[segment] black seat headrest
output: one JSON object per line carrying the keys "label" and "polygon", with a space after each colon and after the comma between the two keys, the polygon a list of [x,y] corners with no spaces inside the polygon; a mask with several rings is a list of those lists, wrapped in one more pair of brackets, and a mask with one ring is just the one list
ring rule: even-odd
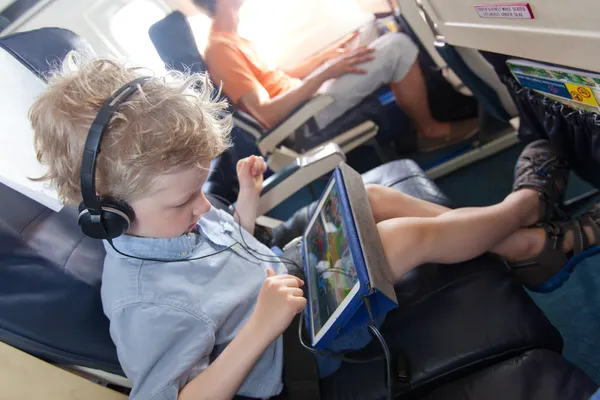
{"label": "black seat headrest", "polygon": [[168,68],[183,72],[188,72],[197,73],[206,71],[207,67],[197,47],[195,38],[186,17],[180,11],[175,11],[151,26],[149,30],[149,35],[159,55]]}
{"label": "black seat headrest", "polygon": [[95,53],[91,46],[83,39],[71,31],[60,28],[42,28],[36,30],[13,34],[4,37],[0,37],[0,46],[10,53],[24,65],[44,80],[53,67],[60,64],[67,54],[71,51],[76,50],[83,58],[93,58]]}

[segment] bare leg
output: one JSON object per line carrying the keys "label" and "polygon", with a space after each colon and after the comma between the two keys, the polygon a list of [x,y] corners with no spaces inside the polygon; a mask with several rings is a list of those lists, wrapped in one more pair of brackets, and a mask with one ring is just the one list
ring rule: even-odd
{"label": "bare leg", "polygon": [[385,252],[391,267],[394,278],[398,279],[411,269],[426,262],[455,263],[471,259],[488,251],[523,226],[535,222],[539,199],[538,193],[532,190],[524,189],[511,194],[501,203],[489,207],[475,208],[466,208],[448,211],[433,218],[411,217],[389,219],[378,223],[378,227]]}
{"label": "bare leg", "polygon": [[440,137],[450,134],[450,123],[445,123],[435,120],[430,113],[428,97],[423,75],[418,62],[415,62],[409,72],[401,81],[395,82],[390,82],[389,85],[393,92],[397,103],[408,115],[416,125],[419,133],[423,136],[430,137]]}
{"label": "bare leg", "polygon": [[[380,185],[368,184],[366,187],[376,223],[395,218],[410,217],[433,218],[452,210],[440,205],[416,198],[391,188]],[[545,235],[543,229],[535,228],[525,228],[512,234],[493,247],[489,251],[514,262],[515,261],[527,259],[537,254],[542,250],[545,240]]]}
{"label": "bare leg", "polygon": [[369,200],[376,223],[392,218],[407,217],[435,217],[451,210],[451,209],[443,206],[410,196],[392,188],[375,184],[367,184],[365,186],[368,194]]}

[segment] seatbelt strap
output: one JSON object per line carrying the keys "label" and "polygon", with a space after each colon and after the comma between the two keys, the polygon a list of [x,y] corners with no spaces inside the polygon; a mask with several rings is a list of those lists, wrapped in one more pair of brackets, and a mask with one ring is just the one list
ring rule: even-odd
{"label": "seatbelt strap", "polygon": [[284,372],[284,382],[287,392],[287,400],[320,400],[320,392],[318,368],[316,358],[309,352],[304,349],[299,342],[297,325],[302,314],[296,316],[288,328],[284,331],[283,336]]}
{"label": "seatbelt strap", "polygon": [[393,367],[392,375],[394,379],[392,383],[394,386],[394,391],[395,395],[405,394],[411,390],[410,379],[410,375],[408,361],[407,357],[404,353],[399,351],[392,352],[392,369]]}

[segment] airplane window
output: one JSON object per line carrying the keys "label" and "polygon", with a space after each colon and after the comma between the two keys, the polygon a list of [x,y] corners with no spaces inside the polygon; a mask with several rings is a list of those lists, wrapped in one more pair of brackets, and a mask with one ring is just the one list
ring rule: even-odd
{"label": "airplane window", "polygon": [[193,33],[196,40],[196,44],[199,51],[200,51],[202,54],[206,46],[211,23],[211,19],[207,16],[203,14],[198,14],[188,18]]}
{"label": "airplane window", "polygon": [[153,45],[148,35],[148,28],[153,24],[166,16],[165,12],[150,0],[134,0],[116,13],[112,18],[110,22],[110,29],[111,33],[121,48],[125,52],[125,56],[132,62],[152,69],[155,73],[160,74],[165,71],[164,65]]}
{"label": "airplane window", "polygon": [[[240,14],[239,33],[253,42],[264,61],[273,66],[284,67],[294,65],[328,44],[342,37],[373,18],[372,14],[361,10],[357,1],[339,0],[246,0]],[[200,14],[189,19],[198,47],[201,51],[205,48],[210,25],[210,21],[207,16]]]}

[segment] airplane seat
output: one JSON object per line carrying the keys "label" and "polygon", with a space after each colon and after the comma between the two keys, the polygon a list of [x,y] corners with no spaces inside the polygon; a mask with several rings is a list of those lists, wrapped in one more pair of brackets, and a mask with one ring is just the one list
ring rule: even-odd
{"label": "airplane seat", "polygon": [[419,48],[419,63],[425,79],[431,112],[434,118],[443,121],[456,121],[476,117],[478,113],[479,106],[477,100],[465,87],[456,76],[453,80],[454,74],[447,66],[438,64],[435,59],[429,51],[428,43],[422,41],[422,39],[408,22],[404,15],[401,14],[397,16],[400,31],[408,35]]}
{"label": "airplane seat", "polygon": [[[449,66],[479,101],[483,110],[490,116],[499,121],[507,123],[504,125],[510,127],[508,122],[511,118],[499,96],[497,91],[503,91],[506,89],[499,86],[495,88],[490,85],[479,75],[471,67],[466,60],[473,62],[482,60],[481,56],[477,54],[477,50],[462,48],[457,48],[447,43],[440,43],[436,45],[436,49]],[[508,99],[508,104],[513,113],[512,117],[516,116],[515,107]],[[507,103],[506,97],[503,102]]]}
{"label": "airplane seat", "polygon": [[421,0],[400,0],[402,15],[420,38],[429,45],[427,49],[431,53],[435,52],[437,62],[450,69],[470,91],[480,104],[480,126],[484,135],[493,136],[510,129],[509,120],[518,115],[515,105],[510,95],[498,77],[494,72],[493,68],[477,50],[452,45],[446,42],[436,24],[425,9]]}
{"label": "airplane seat", "polygon": [[[435,390],[446,390],[450,397],[456,397],[474,383],[485,383],[485,398],[501,398],[508,389],[520,395],[513,399],[551,400],[560,398],[563,389],[575,387],[580,398],[597,386],[582,372],[574,374],[560,354],[563,342],[560,335],[498,259],[488,255],[450,267],[434,264],[422,266],[408,274],[394,287],[401,305],[389,315],[381,329],[391,348],[406,355],[408,363],[408,376],[402,383],[403,395],[426,399]],[[70,206],[54,212],[4,184],[0,184],[0,340],[55,364],[88,367],[83,373],[98,380],[124,386],[131,385],[123,377],[114,345],[109,337],[109,322],[101,310],[100,291],[103,250],[101,243],[83,236],[76,224],[76,210]],[[5,112],[5,125],[15,119],[26,121],[26,110],[42,88],[31,96],[21,96],[32,80],[39,84],[50,67],[42,61],[37,70],[32,60],[53,60],[74,48],[71,32],[60,29],[46,28],[0,38],[0,85],[11,90],[0,91],[0,104]],[[386,393],[383,362],[368,365],[344,364],[338,372],[320,382],[323,399],[382,399]],[[365,182],[378,182],[436,202],[448,204],[447,199],[415,163],[399,160],[362,175]],[[504,371],[506,364],[514,374],[534,373],[537,363],[511,362],[525,357],[527,351],[552,353],[553,362],[545,367],[556,378],[552,388],[538,396],[531,383],[518,380],[513,386],[487,372],[490,368]],[[1,131],[0,157],[4,157],[18,142],[14,138],[30,135],[24,130]],[[380,354],[381,350],[373,343],[355,355],[364,358]],[[36,48],[37,42],[54,34],[53,43]],[[303,228],[301,219],[308,209],[298,210],[296,228]],[[4,169],[0,170],[0,180],[8,182]]]}
{"label": "airplane seat", "polygon": [[[488,52],[482,52],[483,56],[494,66],[495,72],[506,86],[516,105],[520,119],[518,135],[522,142],[527,143],[540,139],[549,139],[568,161],[571,167],[576,174],[595,188],[600,190],[600,175],[596,173],[600,167],[600,130],[598,122],[600,118],[597,113],[575,110],[555,100],[548,98],[540,93],[524,87],[513,77],[506,63],[507,59],[516,58],[503,54]],[[577,205],[596,194],[596,189],[576,198],[576,201],[568,200],[569,206]],[[556,64],[548,64],[560,67]]]}
{"label": "airplane seat", "polygon": [[[597,127],[598,113],[576,110],[537,92],[523,87],[515,80],[505,64],[506,59],[513,58],[545,63],[550,66],[599,73],[593,50],[597,44],[597,24],[590,16],[594,15],[592,3],[583,5],[573,12],[559,2],[553,5],[537,0],[527,4],[535,13],[520,21],[508,21],[502,18],[484,18],[473,11],[473,6],[478,7],[474,2],[462,2],[451,6],[446,1],[400,0],[403,13],[408,12],[417,24],[420,16],[422,29],[436,44],[445,45],[444,31],[453,44],[486,50],[482,55],[494,68],[501,81],[505,84],[516,108],[520,123],[518,131],[520,140],[527,142],[542,138],[549,139],[568,161],[574,172],[596,188],[600,188],[600,177],[596,172],[600,163],[600,132]],[[596,190],[566,201],[569,206],[577,205],[596,194]],[[568,53],[553,51],[557,48],[566,49]]]}

